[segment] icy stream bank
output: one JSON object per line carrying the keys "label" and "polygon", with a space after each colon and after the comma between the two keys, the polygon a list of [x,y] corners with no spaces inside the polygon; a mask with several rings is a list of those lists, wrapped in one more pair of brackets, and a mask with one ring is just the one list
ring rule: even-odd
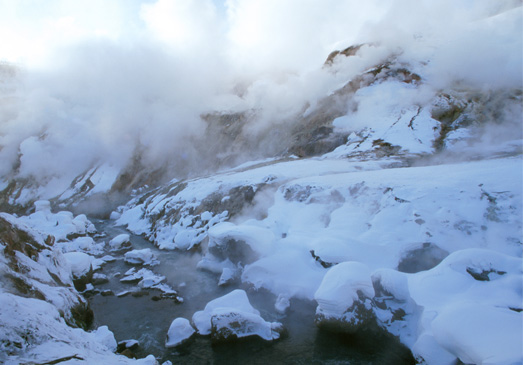
{"label": "icy stream bank", "polygon": [[[108,325],[118,341],[134,339],[140,343],[140,349],[134,353],[139,356],[152,354],[161,361],[169,360],[175,363],[200,363],[204,362],[223,363],[237,362],[242,363],[290,362],[323,363],[327,361],[349,361],[379,363],[386,360],[390,363],[407,363],[413,360],[408,349],[391,336],[373,334],[350,336],[320,330],[314,322],[316,304],[312,301],[292,299],[292,309],[284,315],[274,310],[275,295],[263,290],[254,291],[245,285],[218,286],[216,275],[195,268],[202,257],[201,253],[158,250],[140,236],[131,235],[132,249],[151,249],[159,264],[150,268],[155,273],[165,277],[165,283],[176,289],[183,299],[183,303],[176,303],[172,300],[153,300],[156,290],[136,295],[116,296],[93,295],[88,299],[95,314],[95,325]],[[287,331],[279,341],[269,343],[257,338],[216,344],[207,336],[195,336],[185,345],[173,348],[165,348],[165,340],[171,321],[176,317],[191,318],[196,311],[202,310],[209,301],[231,292],[236,286],[245,289],[250,301],[265,320],[281,322]],[[109,289],[116,294],[133,288],[133,284],[122,283],[120,275],[131,267],[118,257],[115,261],[104,265],[102,272],[109,277],[109,282],[95,287],[101,291]],[[97,229],[108,234],[107,241],[113,236],[125,232],[122,228],[114,227],[111,222],[97,222]]]}

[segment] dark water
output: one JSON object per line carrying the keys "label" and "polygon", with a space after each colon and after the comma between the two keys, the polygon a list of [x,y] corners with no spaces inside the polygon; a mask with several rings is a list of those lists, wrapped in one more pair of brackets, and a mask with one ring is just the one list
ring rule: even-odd
{"label": "dark water", "polygon": [[[192,318],[193,313],[204,308],[208,301],[224,295],[237,288],[237,286],[217,287],[218,276],[196,269],[196,264],[201,258],[200,253],[183,253],[159,250],[141,237],[130,235],[133,249],[152,248],[161,265],[148,268],[155,273],[166,277],[166,283],[175,288],[184,299],[183,303],[176,303],[173,299],[151,300],[159,292],[152,290],[142,297],[126,296],[122,297],[95,295],[88,299],[95,314],[95,327],[107,325],[118,341],[133,339],[140,341],[140,349],[134,352],[140,358],[152,353],[161,363],[169,359],[174,364],[385,364],[409,364],[414,362],[410,351],[390,335],[373,333],[354,336],[331,333],[320,329],[314,324],[315,302],[300,300],[291,300],[291,308],[283,315],[274,310],[275,296],[265,291],[254,291],[244,287],[253,306],[260,311],[264,320],[281,322],[286,329],[285,335],[277,341],[267,342],[253,337],[232,343],[212,344],[208,336],[194,336],[190,342],[181,347],[167,349],[164,345],[166,334],[171,323],[176,317]],[[118,273],[123,273],[133,266],[124,263],[122,256],[112,254],[117,260],[104,266],[101,272],[109,277],[109,283],[98,285],[97,289],[111,289],[116,293],[135,288],[135,284],[120,283]],[[106,242],[119,233],[128,233],[121,227],[112,227],[108,222],[97,222],[98,230],[107,232]]]}

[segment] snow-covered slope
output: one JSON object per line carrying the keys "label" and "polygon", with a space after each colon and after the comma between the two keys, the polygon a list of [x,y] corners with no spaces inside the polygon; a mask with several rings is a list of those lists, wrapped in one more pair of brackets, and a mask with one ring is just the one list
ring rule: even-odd
{"label": "snow-covered slope", "polygon": [[0,306],[0,362],[7,364],[34,363],[86,363],[126,364],[131,363],[156,364],[153,356],[137,361],[115,354],[117,344],[113,334],[105,325],[91,332],[87,332],[93,321],[93,314],[86,301],[74,288],[73,283],[74,266],[59,249],[59,242],[55,243],[55,237],[74,246],[65,235],[84,235],[92,224],[83,217],[74,217],[69,212],[51,213],[48,209],[48,203],[40,202],[37,212],[27,217],[18,218],[5,213],[0,213]]}
{"label": "snow-covered slope", "polygon": [[[375,286],[367,298],[367,309],[377,323],[400,337],[419,359],[424,359],[429,363],[452,363],[457,357],[466,362],[483,363],[492,357],[497,364],[521,361],[521,348],[515,345],[520,341],[522,326],[521,297],[522,169],[521,155],[509,157],[424,166],[403,167],[393,160],[363,161],[359,158],[349,159],[317,158],[268,163],[216,174],[211,177],[180,182],[133,200],[123,211],[118,222],[136,233],[143,233],[161,248],[186,250],[199,246],[206,254],[197,267],[217,273],[217,284],[228,284],[239,280],[255,288],[264,288],[275,294],[277,309],[284,312],[291,298],[317,299],[320,325],[331,300],[339,310],[333,314],[337,322],[350,323],[351,304],[359,299],[357,285],[353,295],[346,298],[346,288],[329,282],[327,274],[343,263],[358,262],[369,269],[367,280]],[[454,328],[460,328],[455,341],[449,341],[447,333],[454,333]],[[459,310],[469,314],[461,319]],[[330,293],[323,299],[322,290]],[[499,340],[505,347],[496,346]]]}

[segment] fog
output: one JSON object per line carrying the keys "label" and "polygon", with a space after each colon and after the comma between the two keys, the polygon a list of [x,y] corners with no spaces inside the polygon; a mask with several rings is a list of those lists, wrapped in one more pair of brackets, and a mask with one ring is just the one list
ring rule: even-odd
{"label": "fog", "polygon": [[[248,112],[252,115],[242,133],[256,145],[250,158],[265,158],[263,151],[273,151],[270,131],[296,121],[297,116],[313,111],[318,100],[342,86],[350,79],[394,54],[414,71],[424,75],[425,84],[421,93],[406,93],[400,103],[420,103],[439,90],[452,87],[492,90],[522,88],[522,1],[494,0],[427,1],[407,0],[386,1],[324,0],[130,1],[18,1],[0,0],[0,37],[6,41],[0,52],[1,67],[16,73],[3,72],[0,93],[0,176],[30,178],[45,184],[53,181],[57,191],[67,186],[74,177],[97,164],[107,163],[121,170],[139,156],[143,165],[151,169],[168,167],[170,177],[200,173],[213,167],[204,161],[213,151],[206,151],[205,131],[207,126],[201,116],[210,113]],[[331,51],[362,43],[373,44],[362,48],[357,57],[338,60],[329,68],[321,67]]]}

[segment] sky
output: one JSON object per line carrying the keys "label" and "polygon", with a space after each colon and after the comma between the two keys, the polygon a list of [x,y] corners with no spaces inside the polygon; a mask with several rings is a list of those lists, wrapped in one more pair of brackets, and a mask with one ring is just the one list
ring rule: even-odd
{"label": "sky", "polygon": [[[341,86],[355,75],[395,54],[421,73],[430,87],[443,89],[458,80],[476,88],[521,88],[522,58],[522,0],[158,0],[0,0],[0,61],[18,65],[16,103],[0,103],[0,178],[16,171],[20,176],[52,179],[66,175],[64,183],[91,166],[104,161],[119,167],[125,166],[140,147],[146,162],[158,166],[177,159],[198,158],[197,142],[206,129],[200,115],[213,111],[227,112],[257,110],[257,116],[247,129],[254,135],[260,135]],[[365,47],[359,56],[347,61],[332,73],[321,67],[330,52],[360,43],[371,43],[379,47]]]}
{"label": "sky", "polygon": [[161,46],[180,56],[208,56],[217,54],[235,67],[254,68],[258,71],[277,65],[283,68],[290,68],[298,62],[309,67],[322,61],[340,42],[344,45],[350,44],[363,24],[377,20],[387,9],[387,2],[373,1],[362,2],[339,0],[288,0],[284,1],[266,0],[157,0],[115,0],[111,1],[95,0],[90,1],[80,0],[0,0],[0,36],[3,41],[0,59],[17,62],[33,67],[49,66],[67,48],[83,42],[95,40],[111,41],[121,46],[130,47],[145,43]]}

